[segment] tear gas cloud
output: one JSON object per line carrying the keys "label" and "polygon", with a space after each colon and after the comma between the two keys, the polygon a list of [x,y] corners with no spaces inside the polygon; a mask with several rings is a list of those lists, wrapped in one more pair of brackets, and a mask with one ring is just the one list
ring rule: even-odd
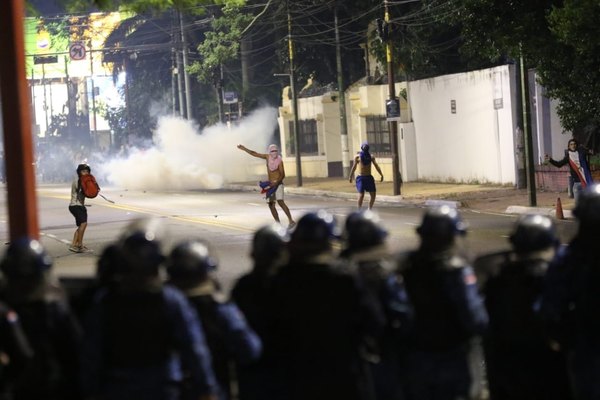
{"label": "tear gas cloud", "polygon": [[258,171],[266,173],[255,166],[264,166],[264,161],[249,155],[237,148],[237,144],[243,144],[249,148],[261,153],[266,153],[268,144],[272,142],[277,122],[277,111],[274,107],[258,109],[235,125],[218,124],[200,130],[193,122],[174,116],[164,116],[159,118],[153,137],[153,146],[145,149],[130,149],[128,156],[111,160],[98,167],[99,175],[110,184],[124,189],[162,189],[166,190],[181,189],[216,189],[222,187],[224,183],[245,181],[255,179]]}

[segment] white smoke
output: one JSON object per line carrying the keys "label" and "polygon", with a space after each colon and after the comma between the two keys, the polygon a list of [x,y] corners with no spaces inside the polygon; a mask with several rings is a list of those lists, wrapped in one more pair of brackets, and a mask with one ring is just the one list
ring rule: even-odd
{"label": "white smoke", "polygon": [[255,165],[264,165],[265,161],[250,156],[237,148],[237,144],[243,144],[247,147],[261,153],[266,153],[277,124],[277,109],[269,107],[257,110],[234,125],[219,124],[199,130],[192,122],[178,117],[170,116],[160,117],[153,138],[154,146],[143,150],[132,150],[126,158],[114,159],[100,166],[99,171],[109,183],[121,188],[142,190],[149,189],[214,189],[221,188],[225,182],[241,182],[257,178]]}

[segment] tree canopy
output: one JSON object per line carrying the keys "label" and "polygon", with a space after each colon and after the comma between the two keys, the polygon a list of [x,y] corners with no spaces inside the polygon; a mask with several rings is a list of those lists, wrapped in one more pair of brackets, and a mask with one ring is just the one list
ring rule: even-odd
{"label": "tree canopy", "polygon": [[[600,55],[598,37],[600,33],[600,3],[596,0],[422,0],[418,1],[389,1],[390,33],[395,50],[397,72],[409,79],[417,79],[511,62],[522,54],[529,68],[534,68],[548,96],[559,100],[558,111],[565,129],[577,131],[585,128],[596,136],[600,122]],[[323,84],[337,85],[333,12],[337,6],[345,82],[354,82],[366,75],[362,46],[366,45],[385,64],[382,42],[378,40],[372,22],[384,15],[382,0],[52,0],[72,10],[96,9],[109,10],[125,7],[143,15],[161,15],[176,9],[186,15],[194,32],[189,33],[192,68],[201,82],[209,82],[216,66],[223,65],[225,86],[240,88],[244,79],[251,80],[250,90],[256,98],[268,96],[275,101],[285,80],[273,78],[273,73],[287,72],[289,67],[288,35],[290,26],[295,52],[296,75],[301,83],[311,75]],[[199,27],[197,18],[211,18],[212,22]],[[31,5],[41,0],[29,0]]]}

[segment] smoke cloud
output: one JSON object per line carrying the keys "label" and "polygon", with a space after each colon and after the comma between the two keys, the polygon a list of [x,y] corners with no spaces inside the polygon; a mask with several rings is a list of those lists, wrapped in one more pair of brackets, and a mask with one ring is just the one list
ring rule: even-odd
{"label": "smoke cloud", "polygon": [[153,138],[154,146],[144,149],[131,149],[127,157],[114,159],[99,166],[100,173],[109,184],[122,188],[139,190],[152,189],[176,190],[181,189],[218,189],[228,182],[240,182],[255,179],[261,171],[260,166],[264,169],[264,161],[250,156],[236,147],[240,144],[261,153],[266,153],[268,144],[272,142],[275,129],[277,125],[277,109],[270,107],[257,110],[234,125],[217,124],[200,130],[193,122],[178,117],[170,116],[160,117]]}

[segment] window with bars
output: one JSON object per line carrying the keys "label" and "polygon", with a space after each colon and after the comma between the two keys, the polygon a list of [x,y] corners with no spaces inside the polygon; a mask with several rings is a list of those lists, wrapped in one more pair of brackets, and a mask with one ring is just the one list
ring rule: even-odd
{"label": "window with bars", "polygon": [[[313,119],[309,120],[299,120],[299,125],[300,137],[299,135],[300,143],[301,155],[318,155],[317,121]],[[286,144],[286,153],[291,156],[296,154],[295,145],[295,138],[294,125],[293,121],[289,121],[289,131],[290,133],[288,142]]]}
{"label": "window with bars", "polygon": [[389,125],[384,115],[371,115],[366,117],[367,140],[370,147],[370,151],[373,155],[386,156],[391,155],[391,139],[389,129]]}

